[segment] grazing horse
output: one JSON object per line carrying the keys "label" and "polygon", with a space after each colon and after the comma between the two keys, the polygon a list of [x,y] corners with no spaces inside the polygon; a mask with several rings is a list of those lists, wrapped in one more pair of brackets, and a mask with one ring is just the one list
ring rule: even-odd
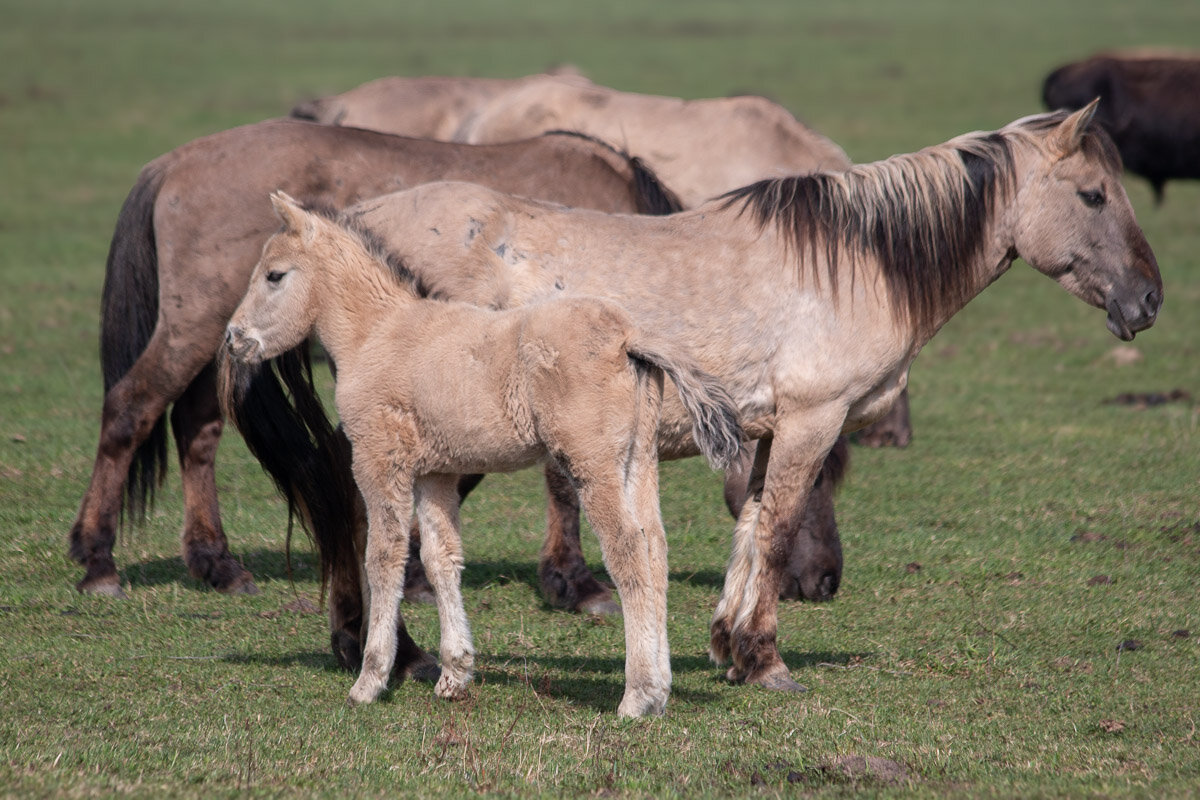
{"label": "grazing horse", "polygon": [[368,522],[365,568],[369,593],[370,619],[361,673],[350,694],[351,702],[370,703],[386,688],[397,650],[396,638],[413,508],[422,525],[421,557],[436,594],[440,624],[442,672],[434,690],[440,697],[461,697],[471,679],[474,655],[459,583],[463,562],[458,515],[458,474],[515,470],[551,459],[578,489],[625,607],[626,691],[617,711],[624,717],[663,713],[671,681],[666,621],[667,576],[666,541],[658,503],[656,436],[665,374],[670,376],[687,411],[692,434],[715,468],[726,467],[742,446],[733,401],[721,386],[680,352],[635,329],[622,309],[610,301],[574,297],[501,312],[421,297],[420,282],[372,239],[336,220],[305,211],[283,193],[271,197],[285,228],[267,242],[244,299],[229,321],[226,343],[230,358],[253,365],[303,343],[314,332],[339,367],[334,401],[352,447],[353,474],[366,503]]}
{"label": "grazing horse", "polygon": [[[732,392],[745,434],[759,441],[722,594],[711,624],[711,654],[716,661],[733,660],[727,677],[776,689],[796,689],[776,645],[778,594],[796,530],[783,522],[796,518],[820,467],[839,435],[863,427],[885,412],[905,386],[909,366],[925,344],[965,304],[1009,269],[1018,256],[1086,303],[1107,310],[1108,329],[1124,341],[1154,324],[1162,301],[1162,282],[1153,252],[1139,227],[1121,181],[1120,157],[1105,131],[1091,124],[1095,104],[1072,114],[1058,112],[1021,118],[996,131],[964,134],[945,143],[848,170],[762,181],[691,210],[663,217],[635,217],[556,208],[457,183],[436,183],[371,201],[351,211],[438,294],[467,300],[506,298],[509,306],[561,295],[593,294],[618,300],[639,327],[685,348]],[[659,431],[659,455],[670,459],[696,453],[686,416],[673,393],[667,391]],[[435,220],[441,236],[428,233]]]}
{"label": "grazing horse", "polygon": [[[184,500],[183,555],[189,570],[199,580],[225,592],[256,592],[252,577],[230,552],[220,519],[213,460],[223,425],[215,389],[213,363],[226,323],[243,294],[263,243],[279,224],[263,199],[278,188],[300,197],[341,207],[359,200],[436,179],[472,180],[505,191],[609,211],[667,212],[677,207],[636,159],[630,159],[604,145],[575,135],[553,135],[504,145],[477,146],[420,140],[284,119],[247,125],[192,141],[147,164],[120,211],[108,258],[101,313],[101,357],[106,391],[98,449],[91,479],[70,534],[70,555],[87,569],[77,587],[81,592],[123,596],[112,552],[127,497],[134,516],[141,517],[167,467],[165,412],[172,402],[171,423],[180,459]],[[304,498],[291,498],[313,522],[343,529],[349,522]],[[356,600],[331,604],[331,613],[355,615]],[[359,578],[353,565],[343,588],[356,598]]]}
{"label": "grazing horse", "polygon": [[[598,85],[580,76],[540,74],[517,79],[425,77],[389,77],[297,106],[291,114],[315,121],[469,142],[500,142],[557,129],[580,131],[620,145],[646,162],[688,207],[762,178],[849,167],[851,161],[836,144],[795,119],[785,108],[764,98],[752,96],[692,100],[624,92]],[[538,571],[544,596],[554,605],[594,613],[615,611],[610,592],[587,569],[581,551],[578,502],[571,487],[551,469],[547,473],[547,529]],[[796,553],[783,596],[819,601],[832,599],[841,581],[842,558],[832,496],[848,462],[849,450],[840,447],[841,458],[822,473],[824,479],[811,492],[806,515],[791,522],[811,545]],[[858,442],[875,446],[907,446],[912,436],[905,394],[888,417],[858,434]],[[726,476],[725,492],[735,518],[746,490],[744,469]],[[742,458],[746,467],[754,455],[752,446]]]}
{"label": "grazing horse", "polygon": [[1161,204],[1167,179],[1200,179],[1200,54],[1149,51],[1101,54],[1060,67],[1049,74],[1043,83],[1043,100],[1048,109],[1079,109],[1097,97],[1101,102],[1095,119],[1113,138],[1128,171],[1145,177],[1151,184],[1156,204]]}

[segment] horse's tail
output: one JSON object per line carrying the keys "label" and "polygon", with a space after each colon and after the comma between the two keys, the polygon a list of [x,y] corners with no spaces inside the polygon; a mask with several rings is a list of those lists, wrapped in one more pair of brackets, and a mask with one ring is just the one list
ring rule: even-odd
{"label": "horse's tail", "polygon": [[702,452],[714,469],[724,469],[734,462],[740,450],[743,437],[734,400],[718,379],[700,368],[695,362],[679,353],[671,353],[659,343],[641,336],[626,343],[626,350],[630,357],[660,369],[672,380],[693,423],[693,435]]}
{"label": "horse's tail", "polygon": [[556,129],[542,134],[574,137],[597,145],[605,149],[629,170],[637,213],[645,215],[666,215],[682,211],[684,207],[678,196],[663,184],[656,174],[641,158],[634,156],[604,140],[592,135],[577,131]]}
{"label": "horse's tail", "polygon": [[308,345],[303,344],[261,365],[245,365],[232,359],[222,350],[220,370],[220,396],[223,409],[287,502],[289,515],[288,538],[289,553],[293,520],[299,517],[317,546],[322,572],[322,593],[332,575],[357,568],[354,546],[355,522],[359,518],[357,489],[352,476],[350,444],[340,429],[335,429],[327,415],[314,383]]}
{"label": "horse's tail", "polygon": [[[144,167],[120,210],[108,253],[101,303],[100,357],[106,394],[126,374],[145,350],[154,331],[158,314],[159,277],[154,218],[154,208],[166,171],[155,161]],[[138,448],[130,464],[126,484],[126,505],[135,519],[141,520],[153,502],[155,491],[165,477],[167,465],[167,436],[165,413],[156,422],[147,438]]]}

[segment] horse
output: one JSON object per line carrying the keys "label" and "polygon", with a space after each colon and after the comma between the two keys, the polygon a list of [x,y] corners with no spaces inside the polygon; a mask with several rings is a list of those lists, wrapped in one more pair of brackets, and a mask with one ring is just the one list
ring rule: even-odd
{"label": "horse", "polygon": [[436,593],[441,633],[441,673],[434,692],[445,699],[463,696],[471,679],[474,655],[459,582],[463,561],[458,515],[458,475],[519,469],[552,460],[578,489],[625,607],[626,688],[617,713],[633,717],[664,712],[671,681],[666,621],[667,573],[666,540],[658,502],[656,436],[665,373],[677,389],[698,445],[715,469],[725,468],[742,447],[734,403],[726,391],[679,350],[634,327],[626,313],[612,301],[571,297],[502,311],[430,299],[419,280],[375,240],[336,216],[307,212],[283,192],[270,195],[284,228],[267,241],[247,293],[228,323],[223,371],[228,406],[235,404],[239,377],[232,361],[256,365],[304,342],[314,332],[339,367],[334,401],[352,447],[353,474],[366,503],[368,522],[365,565],[371,616],[361,672],[350,693],[351,703],[372,703],[387,686],[397,649],[396,637],[413,509],[422,525],[421,557]]}
{"label": "horse", "polygon": [[[640,163],[601,143],[575,135],[549,135],[503,145],[479,146],[428,141],[280,118],[236,128],[194,140],[150,162],[142,170],[120,211],[108,256],[101,308],[101,357],[105,389],[99,444],[91,478],[69,536],[70,555],[87,570],[77,587],[80,592],[124,597],[113,557],[113,544],[127,509],[140,520],[165,474],[167,407],[180,460],[184,500],[183,557],[192,576],[222,592],[257,592],[252,576],[230,552],[220,517],[213,463],[223,426],[216,393],[213,364],[227,321],[245,291],[252,268],[278,221],[263,200],[274,188],[336,207],[438,178],[481,182],[500,190],[609,211],[666,213],[679,205]],[[334,594],[348,593],[352,599],[331,604],[331,614],[356,616],[358,574],[354,565]],[[344,528],[346,521],[301,498],[290,498],[314,524]],[[315,473],[313,480],[343,480]]]}
{"label": "horse", "polygon": [[1046,77],[1043,84],[1043,101],[1048,109],[1078,109],[1097,97],[1102,101],[1096,118],[1113,139],[1128,170],[1144,177],[1151,183],[1156,205],[1162,204],[1165,182],[1170,179],[1200,179],[1200,54],[1150,50],[1104,53],[1057,68]]}
{"label": "horse", "polygon": [[[391,77],[374,80],[343,93],[304,103],[294,108],[291,114],[327,124],[353,125],[389,132],[473,142],[498,142],[555,129],[577,130],[621,145],[645,161],[689,207],[760,178],[826,169],[843,170],[851,164],[842,148],[798,120],[779,104],[757,96],[691,100],[625,92],[600,86],[579,75],[543,74],[514,79],[423,77]],[[551,470],[547,475],[547,529],[538,567],[543,594],[552,605],[592,613],[616,612],[609,589],[595,579],[584,563],[580,542],[579,507],[570,486]],[[848,465],[849,450],[842,447],[842,457],[823,472],[823,481],[812,491],[807,515],[791,523],[814,544],[795,556],[783,597],[820,601],[832,599],[841,581],[842,557],[832,496]],[[906,393],[888,417],[858,434],[857,441],[868,446],[905,446],[912,440]],[[746,487],[737,482],[747,474],[744,469],[725,481],[725,496],[735,519]],[[739,462],[746,467],[754,456],[751,447]],[[410,576],[420,567],[414,560]]]}
{"label": "horse", "polygon": [[[743,432],[758,443],[722,592],[710,625],[710,654],[717,663],[731,662],[726,678],[779,690],[799,690],[777,647],[777,603],[796,528],[790,525],[837,437],[867,425],[885,412],[904,388],[910,363],[941,326],[1020,258],[1081,300],[1107,311],[1107,328],[1124,341],[1154,324],[1164,297],[1160,272],[1121,183],[1121,160],[1110,137],[1093,122],[1095,103],[1075,113],[1056,112],[1020,118],[994,131],[963,134],[943,143],[837,173],[821,173],[760,181],[690,210],[663,217],[636,217],[557,208],[458,183],[435,183],[369,201],[349,210],[437,294],[473,302],[507,297],[509,306],[580,293],[617,299],[638,327],[682,344],[737,400]],[[662,459],[697,452],[677,397],[666,392],[657,442]],[[435,220],[441,236],[427,232]]]}

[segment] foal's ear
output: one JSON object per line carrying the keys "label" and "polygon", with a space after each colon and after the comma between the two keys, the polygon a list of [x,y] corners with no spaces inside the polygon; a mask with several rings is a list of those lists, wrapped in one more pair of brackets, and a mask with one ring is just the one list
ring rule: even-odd
{"label": "foal's ear", "polygon": [[305,241],[310,241],[315,233],[315,227],[309,213],[300,206],[298,202],[282,190],[277,190],[269,196],[276,213],[284,224],[287,231],[303,234]]}
{"label": "foal's ear", "polygon": [[1055,130],[1052,135],[1052,145],[1060,158],[1068,156],[1074,153],[1079,149],[1083,137],[1096,112],[1101,98],[1097,97],[1086,106],[1068,116]]}

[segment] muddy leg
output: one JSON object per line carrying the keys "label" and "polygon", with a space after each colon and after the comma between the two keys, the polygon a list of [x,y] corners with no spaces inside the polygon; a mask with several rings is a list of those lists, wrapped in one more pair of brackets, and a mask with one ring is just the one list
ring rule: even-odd
{"label": "muddy leg", "polygon": [[182,537],[183,557],[191,575],[221,592],[255,594],[259,591],[251,575],[230,552],[221,521],[215,481],[215,456],[224,424],[216,396],[215,366],[211,363],[204,367],[176,402],[171,413],[172,428],[180,458],[182,487],[184,496],[184,525]]}
{"label": "muddy leg", "polygon": [[548,501],[547,508],[547,529],[539,564],[539,579],[545,599],[553,605],[575,611],[600,615],[621,613],[621,607],[613,601],[611,590],[597,580],[588,569],[583,558],[580,537],[580,505],[578,497],[570,481],[555,464],[547,463],[545,470]]}
{"label": "muddy leg", "polygon": [[777,649],[777,612],[779,589],[793,543],[788,538],[793,532],[784,522],[799,515],[823,460],[834,443],[845,415],[844,409],[834,407],[790,415],[782,408],[768,456],[770,465],[763,464],[761,445],[751,480],[755,481],[766,466],[761,500],[749,499],[740,519],[725,587],[712,624],[712,653],[714,658],[731,657],[733,662],[727,676],[732,680],[753,683],[777,690],[802,690],[790,675]]}
{"label": "muddy leg", "polygon": [[[91,478],[69,536],[69,552],[71,557],[86,568],[86,574],[76,587],[80,592],[125,597],[120,584],[112,554],[121,518],[127,478],[138,447],[150,437],[169,403],[179,396],[204,365],[168,361],[161,345],[153,341],[129,372],[105,393],[99,441]],[[163,463],[160,456],[156,456],[150,472]],[[147,481],[152,486],[158,475],[147,475]]]}

